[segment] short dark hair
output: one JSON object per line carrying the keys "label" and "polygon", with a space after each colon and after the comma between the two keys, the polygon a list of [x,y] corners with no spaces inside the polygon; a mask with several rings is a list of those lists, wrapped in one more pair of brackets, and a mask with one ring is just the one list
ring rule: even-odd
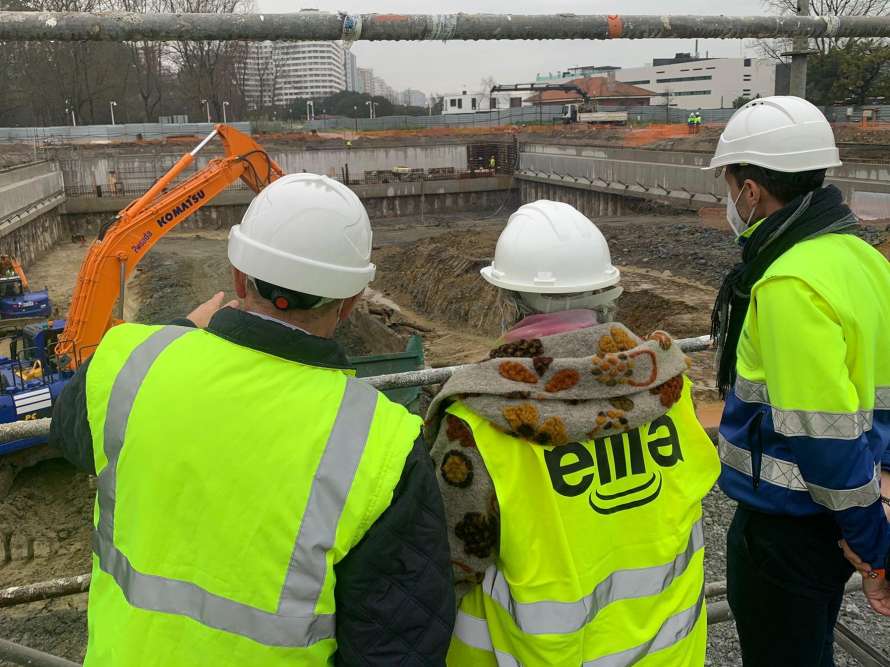
{"label": "short dark hair", "polygon": [[749,164],[737,165],[728,165],[726,171],[736,182],[739,187],[747,180],[751,180],[765,189],[782,204],[788,204],[796,198],[804,195],[823,186],[826,173],[826,169],[794,173],[780,172]]}

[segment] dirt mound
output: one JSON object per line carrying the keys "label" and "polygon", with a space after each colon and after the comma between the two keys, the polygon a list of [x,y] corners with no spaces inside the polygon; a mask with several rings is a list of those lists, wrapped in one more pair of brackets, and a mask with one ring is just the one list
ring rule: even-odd
{"label": "dirt mound", "polygon": [[477,232],[452,232],[418,242],[410,246],[397,246],[380,249],[374,258],[380,270],[372,287],[384,294],[450,326],[462,328],[468,327],[479,333],[496,337],[500,332],[500,317],[496,308],[497,290],[483,281],[478,273],[480,269],[490,263],[498,235],[496,229]]}
{"label": "dirt mound", "polygon": [[[455,328],[468,329],[479,334],[495,337],[500,334],[500,313],[496,305],[498,291],[479,277],[479,270],[491,261],[498,234],[494,229],[480,232],[452,232],[407,246],[382,248],[375,257],[380,275],[373,285],[375,289],[431,318]],[[636,332],[645,334],[657,329],[663,329],[678,337],[701,335],[707,330],[711,303],[714,295],[712,289],[654,271],[626,269],[623,278],[624,294],[619,301],[619,319]],[[602,225],[603,231],[613,244],[613,254],[644,265],[651,264],[663,268],[682,268],[678,262],[656,261],[683,245],[699,246],[680,233],[670,232],[684,224],[659,227],[612,223]],[[703,249],[686,266],[691,277],[709,276],[716,283],[729,263],[727,256],[718,262],[701,255]],[[673,234],[675,241],[668,249],[659,249],[652,236],[666,237]],[[699,233],[709,234],[712,230],[697,228]]]}

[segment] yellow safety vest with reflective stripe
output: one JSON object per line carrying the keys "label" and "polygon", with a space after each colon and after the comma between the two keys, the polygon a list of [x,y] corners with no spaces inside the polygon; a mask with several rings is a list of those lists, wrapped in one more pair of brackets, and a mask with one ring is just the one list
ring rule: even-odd
{"label": "yellow safety vest with reflective stripe", "polygon": [[718,477],[719,463],[714,447],[697,420],[691,398],[691,383],[686,379],[681,399],[663,416],[624,435],[546,448],[505,434],[458,401],[447,410],[468,424],[492,479],[500,509],[500,543],[497,563],[485,573],[484,580],[462,599],[447,663],[451,667],[507,666],[616,667],[639,664],[655,667],[702,667],[706,640],[703,561],[702,500]]}
{"label": "yellow safety vest with reflective stripe", "polygon": [[307,366],[243,347],[202,330],[125,324],[111,329],[91,359],[86,378],[88,412],[98,479],[94,539],[93,575],[88,609],[89,635],[86,666],[224,666],[327,665],[335,651],[334,566],[351,550],[388,506],[420,427],[419,420],[369,386],[340,371]]}
{"label": "yellow safety vest with reflective stripe", "polygon": [[[737,348],[737,379],[727,399],[721,423],[719,445],[724,466],[719,484],[726,494],[752,508],[766,512],[802,517],[827,511],[844,512],[839,521],[847,541],[859,538],[872,543],[856,545],[861,558],[884,559],[879,536],[867,537],[875,529],[868,518],[855,519],[856,510],[880,503],[880,465],[890,466],[890,263],[876,250],[852,234],[828,234],[796,244],[775,261],[752,288],[751,299]],[[761,222],[742,234],[749,237]],[[864,554],[860,549],[871,549],[881,553]],[[882,514],[877,508],[872,512],[880,521]]]}

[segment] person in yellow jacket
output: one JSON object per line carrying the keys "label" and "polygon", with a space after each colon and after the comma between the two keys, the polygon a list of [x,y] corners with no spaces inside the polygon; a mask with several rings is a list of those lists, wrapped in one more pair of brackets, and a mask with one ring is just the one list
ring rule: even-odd
{"label": "person in yellow jacket", "polygon": [[[798,97],[772,97],[750,101],[736,112],[723,131],[711,168],[724,168],[728,192],[727,217],[742,246],[742,262],[726,277],[714,308],[714,331],[719,343],[718,386],[727,400],[720,427],[721,489],[739,504],[727,538],[728,599],[735,616],[745,666],[830,667],[833,663],[833,629],[854,564],[862,570],[864,592],[875,611],[890,616],[890,589],[885,572],[890,550],[890,526],[883,510],[881,484],[890,490],[890,264],[877,250],[855,235],[858,223],[837,187],[824,184],[827,169],[841,165],[831,126],[818,108]],[[837,543],[847,544],[848,563]]]}
{"label": "person in yellow jacket", "polygon": [[343,351],[332,338],[337,324],[347,318],[376,270],[370,259],[372,237],[367,212],[352,190],[322,175],[294,174],[277,179],[254,199],[241,222],[230,231],[228,254],[242,308],[235,301],[222,308],[222,292],[174,326],[123,324],[110,329],[89,361],[66,386],[54,410],[51,438],[74,464],[98,476],[86,667],[208,667],[442,664],[450,639],[454,608],[443,509],[418,418],[356,378]]}
{"label": "person in yellow jacket", "polygon": [[593,223],[568,204],[540,200],[517,209],[500,236],[492,265],[482,270],[483,278],[501,290],[507,330],[487,361],[455,372],[430,407],[427,435],[445,503],[455,580],[460,601],[448,666],[600,667],[638,664],[663,667],[702,667],[705,658],[706,620],[704,592],[702,502],[720,471],[716,450],[695,416],[685,355],[664,331],[642,338],[614,320],[615,302],[622,290],[605,239]]}

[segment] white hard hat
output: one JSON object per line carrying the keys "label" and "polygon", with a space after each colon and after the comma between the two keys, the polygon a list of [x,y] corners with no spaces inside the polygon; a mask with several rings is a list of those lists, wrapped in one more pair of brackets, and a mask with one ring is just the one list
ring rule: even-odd
{"label": "white hard hat", "polygon": [[228,244],[228,258],[233,266],[249,276],[277,286],[312,295],[336,299],[348,298],[361,292],[375,276],[375,267],[370,261],[372,233],[367,212],[356,194],[346,186],[328,177],[307,173],[284,175],[265,188],[253,199],[240,224],[231,228]]}
{"label": "white hard hat", "polygon": [[521,206],[510,218],[498,240],[493,263],[481,270],[482,277],[494,286],[512,291],[536,294],[569,294],[603,289],[618,284],[621,273],[612,265],[608,245],[602,233],[589,219],[572,206],[564,203],[542,200]]}
{"label": "white hard hat", "polygon": [[720,138],[716,152],[707,169],[737,164],[750,164],[781,172],[792,173],[818,170],[841,166],[832,128],[822,112],[810,102],[798,97],[775,96],[750,101],[736,111],[727,124]]}

